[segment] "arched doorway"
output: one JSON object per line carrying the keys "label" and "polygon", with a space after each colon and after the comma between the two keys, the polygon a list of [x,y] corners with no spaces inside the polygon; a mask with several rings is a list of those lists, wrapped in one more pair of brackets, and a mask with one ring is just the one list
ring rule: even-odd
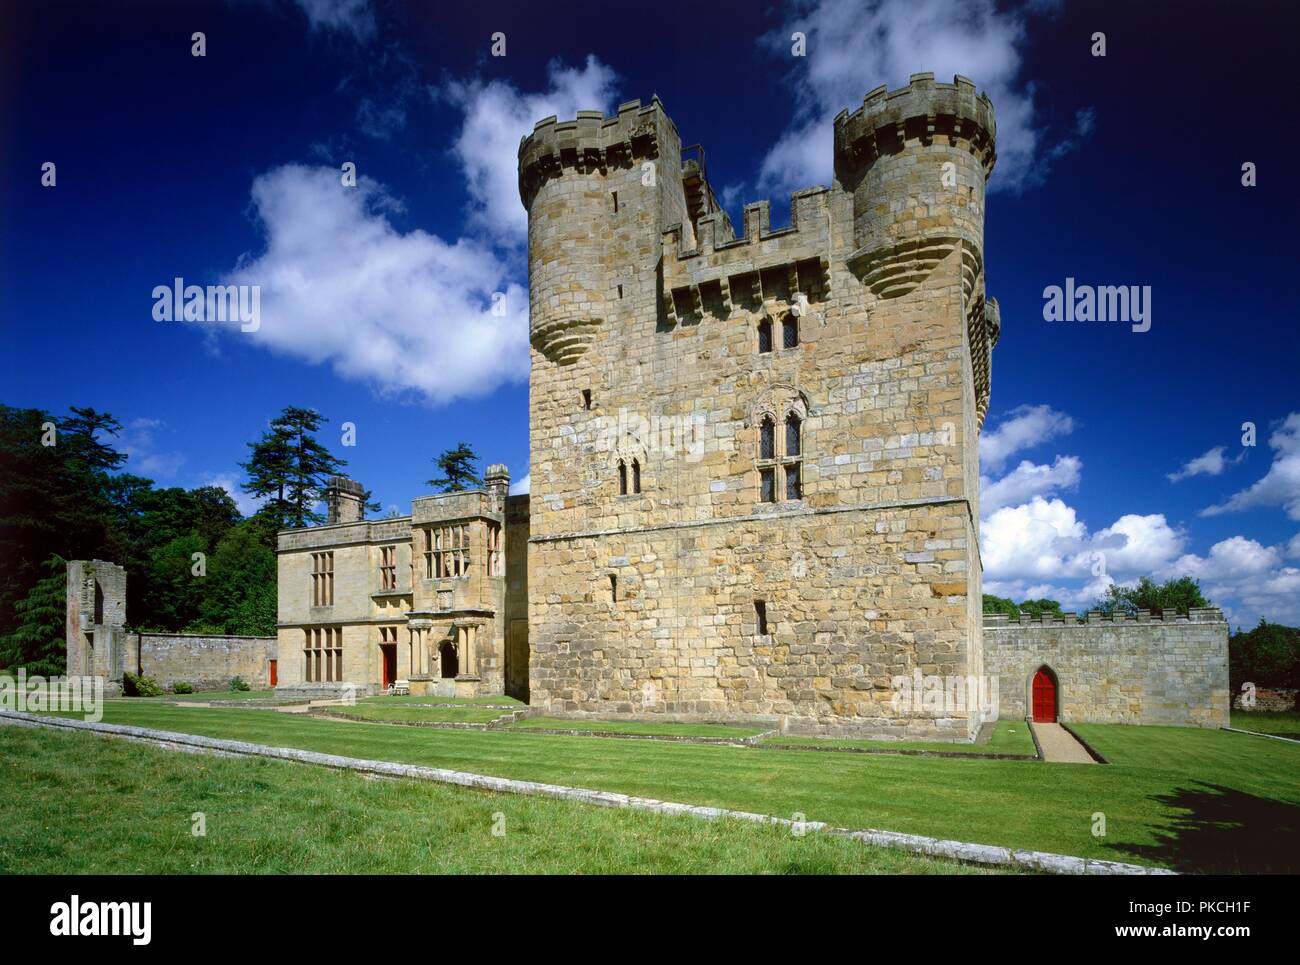
{"label": "arched doorway", "polygon": [[1056,723],[1058,713],[1058,682],[1056,676],[1050,668],[1045,666],[1038,669],[1033,678],[1031,691],[1032,697],[1032,718],[1034,722]]}
{"label": "arched doorway", "polygon": [[441,678],[455,678],[458,674],[458,657],[455,646],[449,641],[443,641],[439,648]]}

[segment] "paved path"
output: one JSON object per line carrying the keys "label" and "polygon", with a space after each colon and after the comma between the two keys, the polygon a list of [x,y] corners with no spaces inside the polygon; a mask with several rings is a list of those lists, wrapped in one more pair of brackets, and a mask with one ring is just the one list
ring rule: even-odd
{"label": "paved path", "polygon": [[1059,723],[1044,723],[1034,722],[1032,725],[1036,734],[1046,762],[1092,764],[1097,763],[1083,746],[1067,731]]}

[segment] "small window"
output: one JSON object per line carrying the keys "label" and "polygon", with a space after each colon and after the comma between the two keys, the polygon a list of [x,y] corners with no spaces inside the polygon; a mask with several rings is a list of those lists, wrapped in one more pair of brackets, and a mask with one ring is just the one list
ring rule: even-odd
{"label": "small window", "polygon": [[627,495],[628,491],[627,482],[628,484],[627,473],[627,466],[621,459],[618,464],[619,488],[619,495]]}
{"label": "small window", "polygon": [[770,417],[764,417],[760,427],[760,446],[759,459],[770,459],[775,458],[775,425]]}
{"label": "small window", "polygon": [[641,491],[641,470],[638,460],[633,460],[632,464],[633,482],[633,492],[639,494]]}
{"label": "small window", "polygon": [[772,342],[772,324],[770,319],[763,319],[758,326],[758,350],[760,354],[770,353],[773,347]]}
{"label": "small window", "polygon": [[587,410],[591,409],[592,394],[590,389],[584,389],[582,392],[582,400],[583,408]]}
{"label": "small window", "polygon": [[786,436],[785,457],[791,457],[800,455],[800,435],[801,423],[799,417],[793,412],[786,417]]}
{"label": "small window", "polygon": [[618,213],[619,209],[618,191],[612,192],[613,209],[614,213]]}
{"label": "small window", "polygon": [[792,316],[787,316],[782,323],[783,348],[788,349],[797,347],[799,341],[798,336],[798,324],[797,319]]}
{"label": "small window", "polygon": [[618,603],[618,594],[617,577],[614,573],[609,575],[610,591],[610,595],[611,603]]}
{"label": "small window", "polygon": [[788,500],[797,500],[802,498],[801,482],[800,477],[800,464],[796,463],[785,467],[786,492],[785,497]]}
{"label": "small window", "polygon": [[764,502],[776,502],[775,477],[775,469],[770,467],[760,470],[761,478],[761,500]]}
{"label": "small window", "polygon": [[756,620],[757,634],[764,636],[769,635],[769,630],[766,607],[765,601],[759,600],[754,601]]}

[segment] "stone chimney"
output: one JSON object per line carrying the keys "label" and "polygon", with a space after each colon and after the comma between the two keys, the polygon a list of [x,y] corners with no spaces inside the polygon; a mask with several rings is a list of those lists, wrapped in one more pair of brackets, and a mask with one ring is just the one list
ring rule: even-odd
{"label": "stone chimney", "polygon": [[509,490],[509,483],[510,477],[507,467],[503,464],[494,464],[487,467],[484,478],[486,490],[489,494],[493,507],[499,511],[504,510]]}
{"label": "stone chimney", "polygon": [[324,492],[327,509],[327,524],[360,522],[364,516],[364,488],[360,482],[336,475],[331,477]]}

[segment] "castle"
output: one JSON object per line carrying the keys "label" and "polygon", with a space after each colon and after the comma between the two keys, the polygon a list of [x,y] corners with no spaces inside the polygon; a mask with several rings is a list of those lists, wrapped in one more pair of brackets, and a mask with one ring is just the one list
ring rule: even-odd
{"label": "castle", "polygon": [[[519,190],[528,218],[530,289],[530,496],[510,497],[505,466],[489,467],[484,489],[417,498],[408,517],[364,521],[359,483],[335,478],[328,493],[329,524],[279,535],[279,687],[287,692],[330,693],[349,685],[374,693],[399,681],[414,694],[512,694],[548,714],[774,721],[805,732],[972,739],[993,708],[971,704],[899,711],[899,678],[998,678],[1013,692],[1051,670],[1056,705],[1084,720],[1095,706],[1104,718],[1199,723],[1226,721],[1226,626],[1216,611],[1197,614],[1194,646],[1170,616],[1168,640],[1142,658],[1168,656],[1194,669],[1173,683],[1110,646],[1111,663],[1086,662],[1093,638],[1054,631],[1054,666],[1034,662],[1035,631],[984,635],[978,529],[978,437],[989,403],[992,352],[1001,331],[997,303],[985,293],[984,189],[996,159],[993,106],[965,77],[946,84],[919,73],[900,91],[879,87],[834,120],[834,182],[792,195],[788,227],[772,229],[767,201],[747,205],[739,237],[709,184],[703,150],[686,149],[659,99],[537,124],[518,149]],[[1011,701],[1020,717],[1036,693]]]}

